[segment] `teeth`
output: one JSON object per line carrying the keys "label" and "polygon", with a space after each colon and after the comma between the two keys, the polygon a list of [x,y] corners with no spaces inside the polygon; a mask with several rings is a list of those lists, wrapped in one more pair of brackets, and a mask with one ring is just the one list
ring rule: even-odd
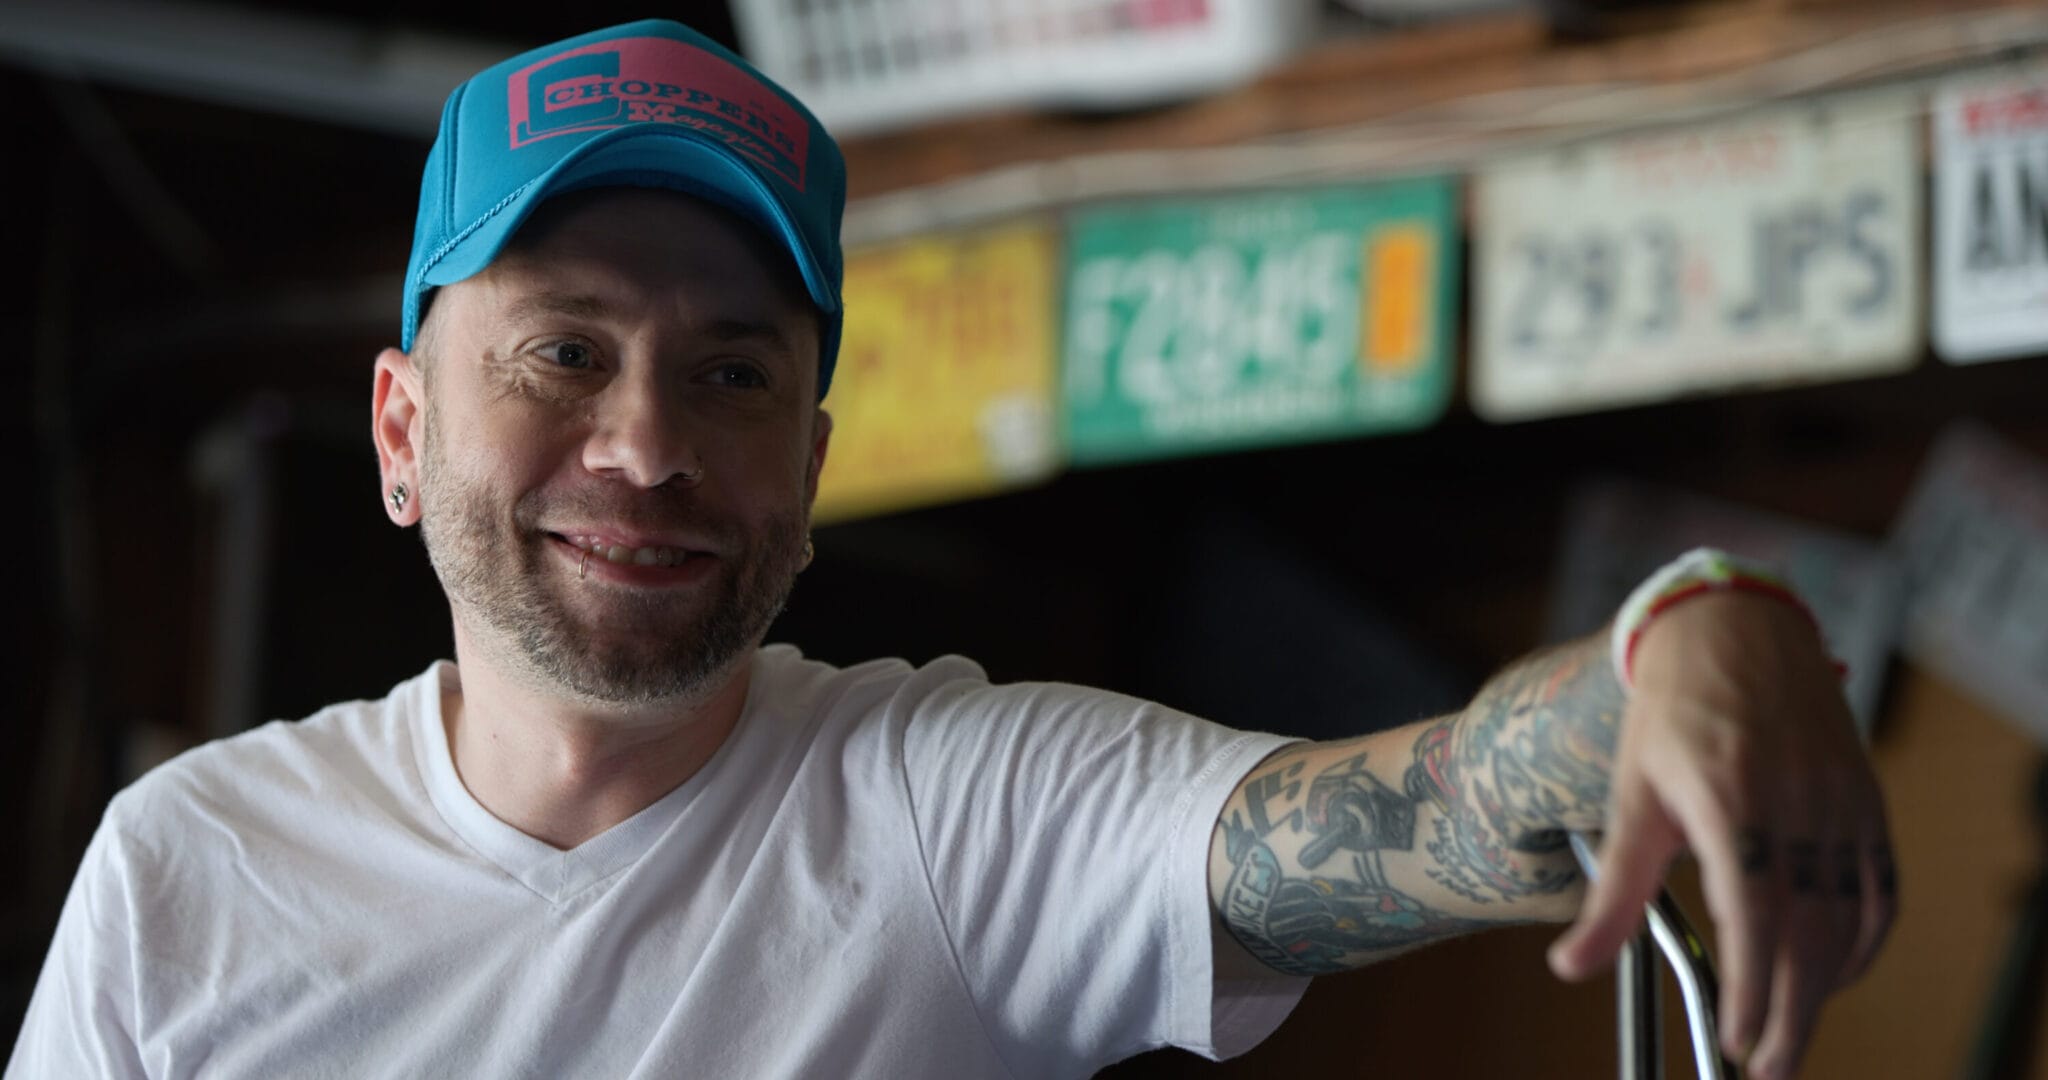
{"label": "teeth", "polygon": [[688,555],[681,549],[660,546],[635,548],[622,545],[608,545],[594,538],[582,537],[570,537],[571,542],[580,549],[614,564],[629,564],[641,566],[675,566],[684,562]]}

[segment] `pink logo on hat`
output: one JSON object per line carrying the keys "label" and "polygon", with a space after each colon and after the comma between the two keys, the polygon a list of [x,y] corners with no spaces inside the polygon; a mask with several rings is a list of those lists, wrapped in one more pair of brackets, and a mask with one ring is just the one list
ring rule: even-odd
{"label": "pink logo on hat", "polygon": [[706,50],[666,37],[639,37],[595,43],[548,57],[512,74],[507,81],[512,150],[555,136],[615,128],[637,122],[663,122],[691,128],[717,139],[803,190],[810,125],[796,109],[747,71]]}

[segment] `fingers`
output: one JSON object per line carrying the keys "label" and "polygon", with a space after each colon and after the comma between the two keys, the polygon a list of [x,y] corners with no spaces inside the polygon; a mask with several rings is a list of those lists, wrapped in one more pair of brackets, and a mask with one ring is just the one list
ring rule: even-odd
{"label": "fingers", "polygon": [[1869,792],[1858,841],[1850,846],[1860,881],[1861,918],[1858,934],[1836,982],[1837,989],[1861,977],[1869,967],[1883,943],[1896,916],[1898,899],[1895,865],[1881,797],[1874,787]]}
{"label": "fingers", "polygon": [[[1750,878],[1765,880],[1778,929],[1773,952],[1758,975],[1767,984],[1769,1007],[1759,1031],[1730,1014],[1724,1027],[1724,1048],[1740,1061],[1751,1044],[1747,1065],[1758,1080],[1792,1077],[1811,1040],[1827,997],[1866,966],[1888,930],[1893,902],[1881,861],[1890,861],[1882,808],[1874,783],[1854,770],[1817,767],[1785,770],[1771,792],[1775,834],[1759,829],[1760,851],[1751,865],[1769,864]],[[1733,992],[1723,997],[1731,1014],[1750,1006]]]}
{"label": "fingers", "polygon": [[1657,893],[1669,864],[1684,840],[1646,783],[1630,777],[1617,777],[1608,816],[1611,823],[1598,854],[1598,870],[1573,926],[1549,949],[1549,964],[1559,977],[1570,980],[1582,979],[1606,967],[1641,926],[1645,904]]}
{"label": "fingers", "polygon": [[1708,854],[1713,845],[1701,845],[1702,881],[1719,936],[1721,971],[1721,998],[1719,1005],[1719,1035],[1723,1053],[1735,1060],[1744,1060],[1760,1038],[1771,997],[1774,958],[1779,948],[1778,889],[1774,868],[1774,845],[1768,833],[1754,825],[1737,828],[1726,852]]}
{"label": "fingers", "polygon": [[[1718,1034],[1723,1052],[1732,1059],[1743,1060],[1760,1037],[1773,999],[1774,963],[1782,942],[1782,861],[1773,835],[1753,823],[1761,818],[1760,808],[1774,803],[1773,779],[1748,768],[1734,768],[1697,775],[1697,779],[1681,787],[1671,803],[1699,864],[1702,890],[1717,932],[1719,979]],[[1729,747],[1727,756],[1738,761],[1744,751]]]}
{"label": "fingers", "polygon": [[1786,887],[1781,891],[1786,917],[1786,936],[1772,972],[1771,1010],[1749,1062],[1750,1070],[1761,1080],[1790,1075],[1811,1030],[1825,982],[1816,970],[1817,964],[1837,959],[1816,955],[1826,950],[1821,938],[1828,933],[1827,912],[1821,902],[1820,845],[1812,839],[1811,826],[1801,826],[1802,836],[1784,841],[1777,849],[1782,865],[1780,875]]}
{"label": "fingers", "polygon": [[[1767,755],[1779,768],[1759,768],[1761,752],[1749,738],[1724,735],[1702,741],[1684,760],[1658,746],[1645,755],[1641,770],[1669,824],[1698,860],[1702,890],[1715,925],[1720,986],[1717,1035],[1725,1055],[1763,1067],[1758,1076],[1786,1075],[1803,1051],[1821,1005],[1842,972],[1861,922],[1861,862],[1850,864],[1845,875],[1821,858],[1840,844],[1824,846],[1814,836],[1842,836],[1853,817],[1813,771],[1799,766],[1803,755],[1773,748]],[[1630,891],[1631,914],[1657,890],[1656,880]],[[1660,875],[1669,854],[1653,864],[1630,863],[1639,871]],[[1625,808],[1618,790],[1614,809],[1620,821]]]}
{"label": "fingers", "polygon": [[1860,930],[1862,910],[1862,866],[1853,843],[1826,844],[1810,838],[1816,832],[1837,832],[1840,821],[1830,821],[1784,841],[1781,847],[1785,929],[1773,971],[1770,1014],[1748,1065],[1759,1080],[1791,1077],[1809,1041],[1824,1001],[1834,989]]}
{"label": "fingers", "polygon": [[1777,959],[1772,986],[1772,1008],[1761,1039],[1747,1062],[1750,1075],[1757,1080],[1782,1080],[1793,1076],[1814,1028],[1821,1006],[1830,987],[1826,975],[1802,954],[1811,951],[1794,946],[1781,951]]}

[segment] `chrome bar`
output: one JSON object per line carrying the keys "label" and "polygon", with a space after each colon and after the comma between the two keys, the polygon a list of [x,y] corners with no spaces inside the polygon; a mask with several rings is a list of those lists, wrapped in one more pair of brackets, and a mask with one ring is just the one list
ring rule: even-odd
{"label": "chrome bar", "polygon": [[1617,961],[1617,1015],[1619,1080],[1664,1080],[1662,1036],[1662,989],[1654,942],[1648,932],[1641,932],[1625,944]]}
{"label": "chrome bar", "polygon": [[[1740,1080],[1740,1070],[1719,1053],[1716,1017],[1718,983],[1705,945],[1668,892],[1662,890],[1646,907],[1647,930],[1624,947],[1617,979],[1622,1080],[1648,1080],[1662,1076],[1660,1003],[1657,999],[1658,979],[1654,963],[1648,959],[1647,941],[1653,941],[1675,973],[1685,1010],[1697,1074],[1703,1080]],[[1589,880],[1597,876],[1597,860],[1590,838],[1574,832],[1568,837],[1573,851]]]}
{"label": "chrome bar", "polygon": [[1669,893],[1662,890],[1645,910],[1651,932],[1678,981],[1688,1023],[1698,1077],[1704,1080],[1733,1080],[1739,1076],[1739,1068],[1722,1056],[1718,1048],[1716,1013],[1718,998],[1718,983],[1704,943]]}

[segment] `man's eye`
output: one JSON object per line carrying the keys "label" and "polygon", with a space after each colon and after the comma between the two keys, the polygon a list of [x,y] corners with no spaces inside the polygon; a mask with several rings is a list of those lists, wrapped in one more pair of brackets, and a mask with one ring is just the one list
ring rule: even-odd
{"label": "man's eye", "polygon": [[766,386],[766,378],[760,370],[751,364],[734,362],[721,365],[713,374],[717,384],[726,387],[748,389]]}
{"label": "man's eye", "polygon": [[570,341],[552,343],[537,350],[538,354],[560,367],[574,369],[586,369],[593,365],[593,358],[591,350],[581,343]]}

